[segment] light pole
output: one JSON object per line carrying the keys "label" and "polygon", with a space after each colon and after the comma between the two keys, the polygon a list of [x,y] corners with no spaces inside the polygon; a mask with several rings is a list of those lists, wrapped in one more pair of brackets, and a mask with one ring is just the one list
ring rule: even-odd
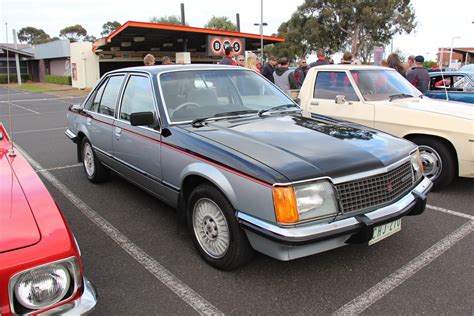
{"label": "light pole", "polygon": [[261,0],[261,16],[260,23],[254,23],[254,26],[260,26],[260,32],[261,50],[261,56],[263,60],[263,26],[267,26],[268,24],[264,22],[263,21],[263,0]]}
{"label": "light pole", "polygon": [[448,65],[448,69],[450,66],[452,61],[453,47],[453,43],[454,39],[458,39],[462,38],[458,36],[454,36],[453,38],[452,36],[451,42],[450,55]]}

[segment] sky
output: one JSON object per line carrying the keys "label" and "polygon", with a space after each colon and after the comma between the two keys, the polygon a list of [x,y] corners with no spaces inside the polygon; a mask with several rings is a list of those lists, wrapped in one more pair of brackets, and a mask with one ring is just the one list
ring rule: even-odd
{"label": "sky", "polygon": [[[59,35],[59,31],[64,27],[79,24],[86,28],[89,33],[99,38],[103,23],[115,20],[121,23],[128,21],[147,21],[151,16],[180,15],[180,2],[185,4],[186,21],[190,26],[203,27],[212,16],[227,16],[235,23],[236,13],[240,14],[241,31],[249,33],[259,33],[259,27],[252,24],[260,22],[260,1],[256,0],[222,1],[210,0],[191,1],[187,0],[173,0],[159,1],[142,0],[138,2],[117,0],[81,0],[77,1],[63,0],[0,0],[0,42],[6,42],[5,22],[8,22],[8,39],[12,42],[12,29],[18,30],[26,26],[31,26],[42,29],[52,37]],[[403,55],[424,55],[426,60],[435,60],[438,47],[450,47],[452,39],[455,47],[474,47],[474,0],[412,0],[418,24],[416,30],[408,35],[396,35],[393,40],[393,49],[401,51]],[[264,29],[264,35],[270,35],[276,33],[280,24],[288,20],[304,0],[263,0],[263,21],[269,24]],[[386,54],[390,54],[390,44],[386,48]]]}

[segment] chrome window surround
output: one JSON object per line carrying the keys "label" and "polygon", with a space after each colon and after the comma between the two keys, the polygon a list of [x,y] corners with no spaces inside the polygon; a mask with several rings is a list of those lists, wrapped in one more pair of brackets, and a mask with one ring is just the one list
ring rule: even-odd
{"label": "chrome window surround", "polygon": [[[57,303],[55,305],[68,300],[76,295],[78,290],[83,286],[83,279],[80,271],[79,260],[74,256],[68,258],[46,263],[30,268],[21,271],[14,274],[10,279],[8,285],[8,291],[10,307],[12,314],[16,314],[14,307],[14,287],[16,282],[21,275],[29,271],[48,266],[54,264],[63,264],[67,269],[70,275],[71,279],[71,284],[73,284],[73,290],[70,295],[62,299]],[[27,315],[36,314],[42,311],[40,310],[34,310],[22,315]],[[77,270],[73,268],[76,266]]]}
{"label": "chrome window surround", "polygon": [[[171,70],[160,72],[157,76],[157,80],[159,88],[160,95],[165,114],[168,124],[173,125],[187,124],[192,122],[192,120],[184,121],[172,122],[169,116],[163,94],[161,86],[161,75],[168,73],[179,72],[183,72],[206,71],[230,71],[228,70],[235,71],[248,71],[254,73],[254,71],[249,69],[241,69],[244,67],[238,67],[240,68],[234,67],[236,68],[217,68],[213,69],[209,68],[197,68],[180,70],[178,69]],[[291,98],[278,87],[274,86],[277,90],[281,92],[289,101],[289,102],[294,104],[298,107],[300,106],[294,102]],[[219,119],[224,119],[228,117],[219,117]],[[269,82],[266,78],[260,75],[263,78]],[[230,117],[235,117],[234,115]],[[251,114],[254,115],[256,114]]]}

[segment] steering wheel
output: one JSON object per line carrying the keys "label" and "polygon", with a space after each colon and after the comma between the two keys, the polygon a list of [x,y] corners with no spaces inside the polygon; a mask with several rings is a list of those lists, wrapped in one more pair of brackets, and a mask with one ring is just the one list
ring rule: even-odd
{"label": "steering wheel", "polygon": [[197,103],[193,102],[186,102],[182,104],[181,104],[174,109],[173,113],[174,113],[184,108],[186,108],[190,106],[195,107],[200,107],[201,105]]}

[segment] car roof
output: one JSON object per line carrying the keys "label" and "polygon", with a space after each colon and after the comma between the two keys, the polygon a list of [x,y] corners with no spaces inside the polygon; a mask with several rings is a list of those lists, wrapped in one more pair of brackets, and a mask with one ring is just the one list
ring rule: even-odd
{"label": "car roof", "polygon": [[336,70],[334,69],[341,70],[391,70],[395,71],[394,69],[387,67],[371,65],[362,65],[342,64],[332,64],[328,65],[325,65],[315,66],[311,68],[315,68],[318,70]]}
{"label": "car roof", "polygon": [[235,70],[252,70],[242,67],[232,66],[228,65],[210,64],[190,64],[186,65],[176,64],[171,65],[163,65],[145,66],[131,67],[123,68],[111,71],[106,74],[110,74],[128,72],[145,72],[153,75],[162,73],[163,72],[185,70],[212,70],[219,69],[224,70],[222,69]]}

